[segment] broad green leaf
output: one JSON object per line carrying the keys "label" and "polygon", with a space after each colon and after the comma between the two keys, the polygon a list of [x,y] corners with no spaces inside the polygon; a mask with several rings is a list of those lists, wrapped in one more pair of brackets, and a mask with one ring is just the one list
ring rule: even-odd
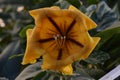
{"label": "broad green leaf", "polygon": [[99,0],[87,0],[87,2],[89,5],[98,3]]}
{"label": "broad green leaf", "polygon": [[38,0],[38,3],[35,4],[39,4],[39,7],[49,7],[53,5],[54,3],[58,1],[59,0]]}
{"label": "broad green leaf", "polygon": [[101,33],[99,33],[95,36],[100,36],[101,38],[101,40],[96,49],[99,50],[105,51],[105,52],[109,53],[110,57],[109,60],[105,61],[103,66],[104,66],[106,70],[109,70],[113,68],[117,65],[120,64],[120,54],[119,56],[120,52],[120,44],[119,46],[120,38],[120,27],[119,26],[117,27],[113,27],[100,32]]}
{"label": "broad green leaf", "polygon": [[41,80],[39,79],[43,78],[43,76],[45,76],[47,72],[46,71],[42,71],[44,72],[41,72],[34,77],[33,80]]}
{"label": "broad green leaf", "polygon": [[26,36],[26,30],[31,28],[31,29],[35,26],[33,25],[28,25],[22,29],[19,34],[19,35],[21,38],[25,38]]}
{"label": "broad green leaf", "polygon": [[[96,36],[102,37],[101,38],[101,40],[96,48],[97,49],[101,48],[101,46],[105,43],[115,34],[119,32],[120,32],[120,27],[116,27],[111,29],[105,30],[104,30],[95,35]],[[120,38],[119,36],[118,38]]]}
{"label": "broad green leaf", "polygon": [[68,2],[78,8],[82,5],[81,4],[79,0],[65,0]]}
{"label": "broad green leaf", "polygon": [[120,32],[115,32],[117,33],[113,34],[113,36],[109,39],[102,45],[101,49],[108,52],[112,52],[110,51],[116,48],[120,47],[119,43],[120,41]]}

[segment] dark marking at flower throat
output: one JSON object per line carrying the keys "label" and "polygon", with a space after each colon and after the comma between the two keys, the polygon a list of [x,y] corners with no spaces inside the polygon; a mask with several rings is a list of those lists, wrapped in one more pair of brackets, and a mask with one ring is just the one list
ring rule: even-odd
{"label": "dark marking at flower throat", "polygon": [[55,39],[53,38],[50,38],[46,39],[40,39],[39,42],[43,42],[41,43],[52,41]]}
{"label": "dark marking at flower throat", "polygon": [[58,53],[57,60],[60,60],[62,57],[62,49],[60,49]]}
{"label": "dark marking at flower throat", "polygon": [[52,23],[59,33],[63,36],[63,34],[59,28],[59,26],[57,24],[52,18],[48,17],[49,21]]}
{"label": "dark marking at flower throat", "polygon": [[[48,19],[55,28],[60,34],[60,36],[66,36],[66,37],[65,41],[69,41],[68,40],[76,45],[80,47],[84,47],[84,45],[78,41],[77,41],[74,39],[70,38],[70,36],[68,36],[69,33],[75,25],[76,24],[76,20],[74,18],[73,20],[68,27],[68,28],[65,33],[64,35],[58,25],[51,17],[47,16]],[[56,40],[53,36],[52,38],[42,39],[39,40],[39,42],[44,43]],[[58,53],[57,60],[61,60],[63,55],[63,50],[61,47],[58,51]],[[59,38],[57,37],[56,37],[57,39]],[[57,34],[56,33],[56,35],[57,35]]]}

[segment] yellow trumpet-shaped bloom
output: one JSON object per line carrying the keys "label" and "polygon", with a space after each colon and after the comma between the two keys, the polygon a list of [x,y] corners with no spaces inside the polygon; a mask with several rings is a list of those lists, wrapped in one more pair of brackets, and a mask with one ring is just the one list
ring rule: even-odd
{"label": "yellow trumpet-shaped bloom", "polygon": [[88,30],[89,30],[96,27],[97,26],[95,22],[94,22],[88,17],[80,11],[74,7],[72,6],[71,6],[67,9],[60,9],[59,7],[53,6],[54,7],[43,8],[30,11],[30,15],[35,19],[35,27],[32,29],[28,29],[27,32],[27,45],[25,54],[22,64],[35,63],[37,58],[39,58],[41,55],[43,58],[43,63],[41,67],[42,69],[47,70],[53,70],[62,72],[63,74],[67,74],[71,75],[73,72],[71,64],[76,60],[85,59],[88,57],[99,41],[101,39],[98,37],[91,37],[88,32]]}

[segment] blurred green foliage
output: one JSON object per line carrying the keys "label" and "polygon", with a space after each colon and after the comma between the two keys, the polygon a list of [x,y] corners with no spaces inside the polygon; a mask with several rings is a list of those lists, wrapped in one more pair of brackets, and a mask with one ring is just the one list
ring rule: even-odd
{"label": "blurred green foliage", "polygon": [[[120,4],[119,0],[112,1],[114,0],[1,0],[0,3],[0,54],[0,78],[5,77],[9,79],[10,80],[14,80],[16,77],[16,80],[22,79],[23,80],[27,79],[32,80],[41,80],[39,79],[48,80],[61,80],[62,77],[62,80],[94,80],[98,79],[114,68],[118,65],[120,64],[120,55],[119,57],[120,51],[119,53],[120,47],[119,43],[120,39],[120,24],[112,25],[116,23],[114,22],[119,22],[119,15],[120,9],[118,4]],[[31,17],[28,12],[29,10],[34,9],[45,7],[49,7],[55,5],[59,6],[62,8],[67,8],[70,4],[74,5],[76,7],[92,18],[98,25],[98,28],[90,31],[91,35],[95,36],[99,36],[101,37],[101,41],[92,53],[86,60],[82,61],[78,61],[73,63],[74,70],[74,74],[71,76],[66,76],[59,73],[57,73],[53,71],[42,71],[40,68],[41,63],[41,59],[35,64],[25,66],[21,65],[22,57],[23,57],[26,45],[26,30],[29,28],[33,28],[34,26],[34,21]],[[117,7],[114,6],[118,5],[117,6]],[[101,2],[104,1],[106,2]],[[109,6],[106,5],[108,4]],[[103,8],[104,5],[104,10]]]}

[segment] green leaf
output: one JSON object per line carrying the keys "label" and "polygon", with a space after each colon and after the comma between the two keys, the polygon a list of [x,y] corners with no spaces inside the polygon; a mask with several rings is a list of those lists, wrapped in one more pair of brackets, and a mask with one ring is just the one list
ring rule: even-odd
{"label": "green leaf", "polygon": [[19,35],[21,38],[25,38],[26,36],[26,31],[27,29],[31,29],[35,26],[33,25],[28,25],[22,29],[19,34]]}
{"label": "green leaf", "polygon": [[39,4],[39,7],[48,7],[53,6],[54,3],[58,1],[59,0],[38,0],[39,2],[35,4]]}
{"label": "green leaf", "polygon": [[87,2],[89,5],[98,3],[99,0],[87,0]]}
{"label": "green leaf", "polygon": [[97,50],[101,50],[106,52],[109,53],[110,57],[110,59],[106,61],[105,62],[103,68],[104,66],[106,70],[110,70],[120,63],[119,58],[120,60],[120,54],[119,56],[120,52],[120,44],[119,46],[120,38],[120,26],[116,27],[112,27],[101,32],[96,35],[96,36],[100,36],[101,37],[101,41],[100,42],[96,48]]}
{"label": "green leaf", "polygon": [[[109,29],[102,31],[95,35],[96,36],[102,37],[101,38],[101,40],[96,48],[97,49],[101,48],[101,46],[107,42],[113,35],[119,32],[120,32],[120,26],[116,27],[111,29]],[[120,38],[119,36],[118,38]]]}
{"label": "green leaf", "polygon": [[120,47],[119,43],[120,39],[120,32],[117,33],[115,33],[111,38],[106,41],[108,42],[106,42],[102,45],[101,49],[108,52],[112,52],[110,51],[116,48]]}
{"label": "green leaf", "polygon": [[47,72],[46,71],[42,71],[44,72],[41,72],[34,77],[33,80],[41,80],[39,79],[43,78],[43,76],[45,76]]}
{"label": "green leaf", "polygon": [[107,60],[111,58],[110,57],[108,53],[98,50],[94,50],[93,52],[85,61],[92,64],[103,63]]}
{"label": "green leaf", "polygon": [[82,5],[81,4],[79,0],[65,0],[68,2],[73,5],[77,8],[78,8]]}

